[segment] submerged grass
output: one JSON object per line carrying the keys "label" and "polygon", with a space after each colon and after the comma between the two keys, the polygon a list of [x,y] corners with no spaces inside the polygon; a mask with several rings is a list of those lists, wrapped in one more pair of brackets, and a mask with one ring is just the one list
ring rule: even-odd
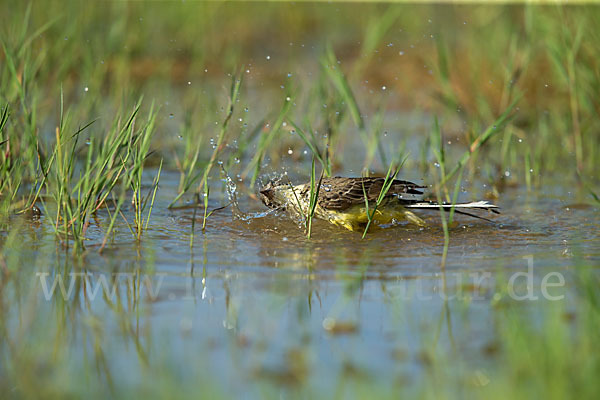
{"label": "submerged grass", "polygon": [[309,199],[309,204],[307,212],[306,224],[307,238],[311,239],[312,229],[312,223],[318,202],[319,193],[321,189],[321,185],[324,174],[323,169],[317,183],[316,179],[315,162],[314,157],[312,161],[310,184]]}
{"label": "submerged grass", "polygon": [[[446,172],[447,161],[445,152],[442,132],[437,118],[435,118],[430,140],[431,150],[436,160],[433,171],[439,178],[438,183],[435,184],[434,190],[437,200],[440,205],[440,212],[444,236],[444,245],[441,260],[441,267],[445,268],[450,241],[450,233],[449,229],[453,226],[453,220],[455,208],[451,206],[446,219],[446,211],[442,204],[447,203],[454,205],[456,203],[462,182],[463,173],[466,165],[476,154],[481,147],[495,135],[501,132],[503,127],[510,120],[511,114],[521,96],[517,96],[502,114],[482,133],[469,144],[467,149],[459,159],[455,167],[450,170],[450,172]],[[447,182],[454,177],[458,172],[451,198],[447,186]]]}
{"label": "submerged grass", "polygon": [[382,187],[373,207],[371,212],[369,201],[365,188],[363,183],[362,189],[365,202],[365,207],[367,219],[367,223],[363,232],[362,237],[364,239],[372,223],[377,212],[379,207],[387,194],[393,183],[399,171],[400,167],[393,164],[391,164],[388,169]]}

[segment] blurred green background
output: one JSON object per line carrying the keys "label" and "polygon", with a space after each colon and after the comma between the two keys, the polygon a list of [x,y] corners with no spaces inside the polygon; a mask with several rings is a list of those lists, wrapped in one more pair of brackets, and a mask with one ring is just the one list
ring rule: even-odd
{"label": "blurred green background", "polygon": [[[583,172],[586,180],[596,169],[599,98],[598,33],[599,11],[595,6],[519,5],[433,5],[316,3],[170,2],[47,2],[42,4],[7,1],[2,4],[2,102],[11,106],[13,130],[32,129],[52,137],[59,115],[60,89],[77,125],[99,118],[92,130],[103,130],[144,96],[145,110],[154,101],[160,108],[154,142],[162,155],[181,154],[185,145],[178,136],[216,137],[222,117],[231,75],[244,68],[241,102],[236,111],[246,124],[232,124],[230,137],[242,136],[260,121],[273,119],[288,94],[298,99],[291,112],[296,122],[308,118],[316,131],[354,129],[349,118],[340,118],[340,128],[327,126],[329,115],[346,108],[336,98],[320,63],[330,45],[366,119],[374,120],[377,110],[385,109],[383,126],[402,139],[422,133],[397,121],[397,114],[418,115],[428,131],[434,114],[440,118],[445,136],[462,138],[464,146],[506,109],[513,98],[522,93],[515,119],[494,162],[502,170],[514,168],[523,182],[523,163],[535,166],[535,176],[568,171],[569,180]],[[36,126],[27,127],[27,113],[35,112]],[[14,65],[10,69],[5,54],[10,54]],[[341,136],[340,142],[353,140],[352,135]],[[325,111],[320,105],[334,102]]]}

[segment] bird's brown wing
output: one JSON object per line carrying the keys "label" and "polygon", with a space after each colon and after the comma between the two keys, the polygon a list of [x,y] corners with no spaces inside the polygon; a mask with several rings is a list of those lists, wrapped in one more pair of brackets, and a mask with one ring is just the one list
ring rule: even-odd
{"label": "bird's brown wing", "polygon": [[[334,177],[336,178],[323,178],[319,192],[318,204],[325,209],[344,210],[356,204],[364,204],[365,200],[365,193],[369,201],[376,201],[384,185],[385,179],[380,177],[348,178]],[[395,180],[386,195],[386,197],[396,197],[401,199],[403,194],[416,195],[421,195],[423,191],[417,190],[423,187],[407,181]]]}

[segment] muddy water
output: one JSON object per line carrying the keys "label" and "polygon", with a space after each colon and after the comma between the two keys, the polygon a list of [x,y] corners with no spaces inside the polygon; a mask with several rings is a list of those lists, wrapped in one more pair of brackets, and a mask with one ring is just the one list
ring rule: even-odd
{"label": "muddy water", "polygon": [[[72,372],[82,371],[111,383],[106,387],[141,383],[142,379],[160,380],[166,374],[185,387],[200,383],[207,391],[215,387],[226,394],[260,397],[266,387],[288,392],[305,383],[323,396],[344,393],[346,382],[375,382],[382,388],[415,385],[427,376],[428,352],[432,347],[441,359],[458,348],[463,359],[475,366],[492,364],[488,354],[495,341],[494,306],[508,297],[507,286],[511,275],[532,269],[533,295],[546,302],[539,285],[549,272],[561,273],[566,284],[548,289],[549,295],[570,297],[570,271],[580,258],[596,266],[600,261],[600,232],[597,207],[580,205],[561,187],[549,187],[540,193],[529,193],[524,188],[508,189],[498,201],[503,214],[493,217],[495,224],[458,216],[459,225],[452,228],[446,270],[440,269],[444,238],[437,212],[423,214],[430,227],[396,226],[370,233],[364,241],[360,235],[316,221],[313,238],[308,240],[301,229],[285,215],[266,211],[256,199],[239,192],[239,209],[245,214],[235,217],[230,208],[212,214],[203,234],[199,218],[191,246],[192,209],[170,211],[166,208],[176,190],[177,175],[165,173],[148,230],[139,244],[122,224],[112,242],[101,254],[97,253],[108,218],[101,212],[88,229],[87,251],[82,262],[76,262],[56,244],[48,217],[22,225],[22,246],[33,251],[7,249],[7,254],[21,253],[20,268],[13,272],[4,293],[7,336],[16,342],[27,324],[54,337],[68,335],[62,367]],[[48,289],[57,275],[82,281],[87,273],[87,285],[77,284],[65,301],[60,293],[45,294],[41,280],[46,279]],[[115,284],[114,294],[101,288],[94,297],[93,289],[102,279]],[[528,293],[522,276],[514,288],[517,297]],[[227,203],[215,193],[211,208]]]}

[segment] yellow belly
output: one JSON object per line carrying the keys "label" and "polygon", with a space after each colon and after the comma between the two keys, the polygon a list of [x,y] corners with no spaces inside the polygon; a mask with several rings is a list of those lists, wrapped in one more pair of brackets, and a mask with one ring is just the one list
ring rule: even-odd
{"label": "yellow belly", "polygon": [[[335,211],[327,210],[317,207],[315,214],[319,218],[327,220],[336,225],[341,226],[352,231],[364,231],[369,220],[365,207],[355,206],[346,210],[340,211]],[[371,226],[376,226],[388,224],[397,221],[407,220],[419,226],[425,226],[425,222],[413,213],[400,206],[391,206],[387,205],[375,210]],[[369,212],[372,213],[374,209],[370,209]]]}

